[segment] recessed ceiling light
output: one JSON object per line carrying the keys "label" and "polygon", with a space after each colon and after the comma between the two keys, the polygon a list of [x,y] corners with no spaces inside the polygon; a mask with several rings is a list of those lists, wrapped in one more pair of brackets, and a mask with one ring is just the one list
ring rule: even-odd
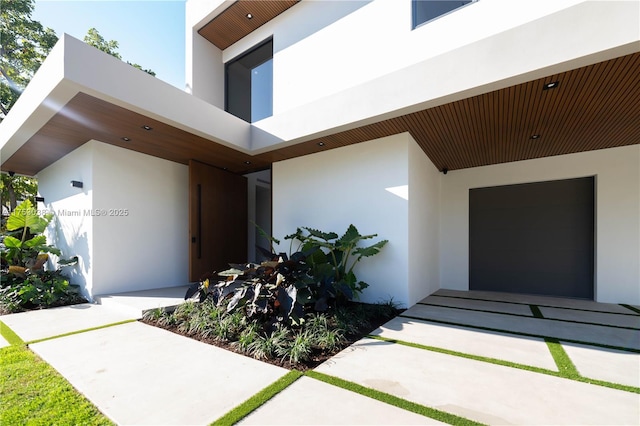
{"label": "recessed ceiling light", "polygon": [[131,140],[131,139],[127,137],[122,137],[121,139],[126,142],[132,141]]}
{"label": "recessed ceiling light", "polygon": [[247,13],[246,15],[247,19],[252,19],[253,17],[254,16],[250,13]]}
{"label": "recessed ceiling light", "polygon": [[152,130],[152,127],[151,127],[147,125],[143,125],[142,128],[148,131]]}
{"label": "recessed ceiling light", "polygon": [[531,136],[530,139],[535,140],[540,138],[542,136],[539,134],[535,134]]}
{"label": "recessed ceiling light", "polygon": [[324,142],[323,142],[318,142],[317,145],[321,147],[326,145],[325,144]]}
{"label": "recessed ceiling light", "polygon": [[246,161],[243,163],[247,165],[251,164],[251,161]]}
{"label": "recessed ceiling light", "polygon": [[551,89],[556,88],[559,86],[559,81],[555,81],[553,82],[547,83],[543,86],[543,90],[547,90]]}

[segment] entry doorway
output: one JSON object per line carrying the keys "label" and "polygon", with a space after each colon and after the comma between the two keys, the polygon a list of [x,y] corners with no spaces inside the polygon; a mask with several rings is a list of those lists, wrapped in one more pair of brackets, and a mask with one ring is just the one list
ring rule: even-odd
{"label": "entry doorway", "polygon": [[189,281],[198,281],[206,274],[228,269],[228,263],[241,263],[246,261],[247,249],[248,198],[247,185],[247,178],[211,166],[191,159],[189,163],[189,259]]}

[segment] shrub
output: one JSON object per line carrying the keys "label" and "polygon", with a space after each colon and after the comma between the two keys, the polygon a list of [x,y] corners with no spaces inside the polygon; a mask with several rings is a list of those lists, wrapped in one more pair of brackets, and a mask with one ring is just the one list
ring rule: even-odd
{"label": "shrub", "polygon": [[[210,298],[219,306],[228,298],[227,312],[241,311],[249,318],[260,318],[265,322],[278,322],[300,324],[307,312],[314,311],[322,312],[327,310],[330,305],[342,304],[358,296],[368,285],[362,281],[358,281],[353,271],[356,264],[363,258],[377,254],[388,241],[383,240],[366,247],[358,247],[361,241],[373,238],[378,235],[361,235],[355,226],[351,225],[341,237],[334,233],[326,233],[310,228],[298,228],[296,232],[284,238],[291,240],[291,248],[296,240],[299,248],[294,254],[266,252],[271,260],[256,264],[251,263],[230,265],[231,269],[215,274],[220,278],[216,283],[212,283],[212,277],[207,278],[189,288],[184,299],[190,298],[198,293],[201,303]],[[268,236],[271,242],[280,242]]]}
{"label": "shrub", "polygon": [[[26,200],[19,205],[11,214],[7,220],[6,227],[8,234],[3,236],[2,244],[0,248],[0,256],[2,268],[2,276],[0,280],[0,311],[7,313],[28,309],[59,306],[87,302],[80,294],[78,286],[71,285],[60,269],[53,271],[46,271],[44,267],[50,253],[60,256],[60,251],[56,248],[47,244],[46,238],[42,233],[51,220],[52,215],[40,217],[30,201]],[[69,260],[58,260],[60,265],[73,265],[79,260],[75,257]]]}

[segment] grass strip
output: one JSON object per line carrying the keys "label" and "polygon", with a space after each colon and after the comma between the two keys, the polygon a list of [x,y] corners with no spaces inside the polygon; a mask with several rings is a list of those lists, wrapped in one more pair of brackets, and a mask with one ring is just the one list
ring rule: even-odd
{"label": "grass strip", "polygon": [[[442,308],[455,309],[467,311],[488,313],[519,317],[524,318],[533,318],[528,315],[519,314],[508,312],[494,311],[494,310],[475,308],[461,307],[441,305],[430,303],[419,302],[418,305],[440,307]],[[614,325],[581,321],[555,318],[545,318],[544,316],[536,317],[537,318],[546,320],[588,325],[592,325],[619,329],[640,330],[640,328]],[[530,307],[535,305],[527,305]]]}
{"label": "grass strip", "polygon": [[[588,378],[579,375],[575,367],[557,339],[549,338],[545,338],[545,342],[549,341],[558,343],[559,349],[555,344],[553,349],[547,344],[560,371],[555,371],[527,365],[515,363],[498,359],[458,352],[441,348],[428,346],[375,335],[370,335],[366,337],[374,339],[416,348],[465,358],[519,369],[572,380],[633,393],[640,394],[640,388],[626,385]],[[558,355],[558,360],[555,359]]]}
{"label": "grass strip", "polygon": [[[503,329],[500,329],[454,322],[413,316],[401,314],[399,317],[417,320],[420,321],[457,326],[462,327],[488,331],[521,336],[546,339],[545,338],[555,339],[555,337],[530,333],[520,332]],[[640,353],[640,349],[637,349],[597,343],[563,338],[562,341],[592,346],[618,350],[633,353]]]}
{"label": "grass strip", "polygon": [[300,378],[304,374],[296,370],[292,370],[276,381],[260,391],[241,404],[236,407],[212,423],[212,425],[221,426],[231,425],[235,424],[268,401]]}
{"label": "grass strip", "polygon": [[580,376],[579,372],[562,346],[557,339],[545,338],[546,343],[562,377],[570,378],[574,380]]}
{"label": "grass strip", "polygon": [[101,329],[138,321],[135,319],[129,319],[131,320],[126,320],[95,327],[79,330],[62,334],[44,338],[34,340],[26,342],[27,345],[38,343],[45,341],[51,340],[73,335]]}
{"label": "grass strip", "polygon": [[420,415],[431,418],[453,425],[483,425],[481,423],[449,413],[425,406],[370,388],[339,378],[310,370],[304,373],[307,376],[321,381],[359,394]]}
{"label": "grass strip", "polygon": [[[465,297],[461,296],[445,295],[433,294],[432,296],[447,298],[468,300],[477,301],[483,301],[490,302],[511,304],[520,305],[529,305],[529,303],[521,302],[498,300],[479,298]],[[542,307],[560,309],[570,310],[584,312],[590,312],[603,313],[615,315],[633,316],[635,314],[618,312],[613,312],[601,310],[595,310],[558,306],[539,304],[537,306]]]}
{"label": "grass strip", "polygon": [[112,424],[101,412],[79,393],[58,373],[48,364],[41,359],[24,345],[14,345],[0,349],[0,393],[2,400],[0,407],[0,425],[108,425]]}
{"label": "grass strip", "polygon": [[640,309],[638,309],[630,305],[626,304],[621,304],[619,305],[634,312],[637,314],[640,314]]}
{"label": "grass strip", "polygon": [[537,305],[530,304],[529,307],[534,317],[537,318],[544,319],[544,317],[541,311]]}
{"label": "grass strip", "polygon": [[411,342],[388,338],[377,335],[369,335],[366,337],[373,339],[401,345],[434,352],[485,362],[520,369],[544,374],[557,375],[555,371],[537,367],[512,362],[499,359],[470,354],[437,347],[429,346]]}
{"label": "grass strip", "polygon": [[24,345],[24,341],[9,327],[0,320],[0,335],[11,345]]}

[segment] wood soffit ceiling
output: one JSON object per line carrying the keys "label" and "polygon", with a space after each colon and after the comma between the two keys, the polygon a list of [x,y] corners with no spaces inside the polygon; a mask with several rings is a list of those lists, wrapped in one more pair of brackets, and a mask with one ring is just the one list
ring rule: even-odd
{"label": "wood soffit ceiling", "polygon": [[[184,164],[192,158],[240,174],[267,168],[274,162],[405,132],[409,132],[437,168],[452,170],[636,144],[640,142],[640,53],[629,55],[454,102],[356,128],[254,156],[242,153],[209,140],[82,93],[75,97],[2,165],[2,170],[33,175],[91,139],[96,140]],[[544,84],[559,81],[557,88],[544,90]],[[149,125],[153,130],[144,130],[143,125]],[[69,117],[83,117],[80,122]]]}
{"label": "wood soffit ceiling", "polygon": [[[225,49],[296,4],[301,0],[238,0],[214,18],[197,32],[221,50]],[[250,13],[251,19],[247,18]]]}

